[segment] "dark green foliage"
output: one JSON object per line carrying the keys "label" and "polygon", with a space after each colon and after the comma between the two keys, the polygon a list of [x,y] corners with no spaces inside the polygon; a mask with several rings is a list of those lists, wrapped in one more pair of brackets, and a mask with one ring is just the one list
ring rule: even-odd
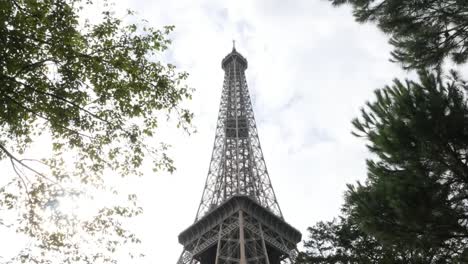
{"label": "dark green foliage", "polygon": [[[420,82],[395,80],[393,85],[376,91],[376,101],[367,105],[367,109],[362,110],[362,117],[353,121],[357,135],[368,139],[368,148],[377,157],[368,161],[368,177],[365,184],[350,185],[346,197],[345,209],[362,230],[374,236],[383,243],[400,244],[425,252],[446,248],[448,255],[453,256],[453,263],[467,263],[468,229],[468,167],[467,163],[468,135],[468,105],[466,95],[467,85],[454,73],[445,79],[424,71],[419,72]],[[447,263],[433,260],[427,263]]]}
{"label": "dark green foliage", "polygon": [[[109,205],[98,212],[92,220],[79,221],[56,210],[55,205],[65,198],[77,200],[79,196],[103,188],[103,171],[113,171],[122,176],[141,174],[141,167],[147,156],[151,157],[154,170],[164,169],[174,171],[172,160],[165,155],[166,145],[147,141],[156,133],[160,119],[175,117],[184,129],[190,124],[192,114],[180,106],[180,102],[191,97],[191,91],[181,83],[187,78],[187,73],[178,73],[173,65],[162,63],[155,59],[171,44],[167,36],[174,27],[169,26],[161,30],[138,24],[126,24],[109,10],[94,18],[97,22],[91,23],[80,18],[80,12],[94,8],[91,1],[67,0],[10,0],[0,2],[0,159],[10,161],[17,175],[12,183],[0,189],[0,205],[3,209],[18,210],[17,230],[30,236],[38,247],[23,253],[21,257],[13,261],[32,262],[34,253],[47,259],[40,251],[53,251],[60,255],[52,257],[54,264],[81,260],[86,262],[111,261],[104,252],[113,252],[121,239],[126,242],[139,242],[136,238],[124,231],[119,223],[118,217],[130,217],[142,212],[131,198],[128,206],[121,207]],[[52,156],[39,160],[31,160],[23,156],[35,139],[39,137],[48,138],[44,141],[51,146]],[[72,239],[77,236],[83,236],[81,232],[88,232],[92,238],[99,238],[99,244],[86,251],[80,244],[85,244],[84,240]],[[0,218],[8,216],[2,212]],[[127,17],[134,14],[129,10]]]}
{"label": "dark green foliage", "polygon": [[[374,158],[367,161],[368,175],[366,182],[349,186],[344,207],[345,219],[338,227],[352,222],[360,233],[358,237],[372,238],[380,248],[391,249],[401,257],[404,263],[468,263],[468,150],[468,116],[467,85],[453,71],[449,77],[439,74],[447,57],[457,64],[464,64],[468,58],[468,1],[460,0],[433,1],[429,0],[329,0],[335,5],[350,4],[357,22],[375,22],[381,30],[391,36],[390,44],[395,48],[392,54],[393,60],[401,63],[405,69],[418,69],[420,82],[395,80],[392,85],[376,91],[376,100],[363,109],[361,118],[352,121],[356,129],[354,134],[366,138]],[[376,248],[370,247],[363,252],[375,252]],[[435,69],[438,73],[427,72],[430,68]],[[334,225],[329,224],[327,228],[334,231]],[[350,241],[358,241],[356,237]],[[381,260],[376,263],[386,263]],[[395,260],[389,263],[399,263]]]}
{"label": "dark green foliage", "polygon": [[381,263],[379,264],[438,263],[451,263],[451,256],[446,254],[444,249],[440,249],[429,252],[423,252],[407,247],[403,244],[399,244],[393,245],[380,243],[373,237],[362,231],[348,216],[328,222],[319,222],[315,226],[308,228],[309,234],[309,238],[304,244],[306,251],[299,254],[297,264],[353,264],[355,263],[366,264]]}
{"label": "dark green foliage", "polygon": [[373,263],[378,260],[382,260],[382,248],[371,238],[367,236],[354,225],[353,225],[343,218],[339,220],[335,219],[330,222],[319,222],[314,226],[308,228],[309,234],[309,238],[304,245],[306,252],[300,254],[297,263],[324,263]]}
{"label": "dark green foliage", "polygon": [[395,48],[392,54],[393,59],[401,63],[407,68],[440,67],[445,57],[449,57],[457,64],[465,63],[468,58],[468,1],[464,0],[369,0],[329,0],[335,5],[349,4],[353,7],[354,16],[358,22],[375,22],[386,33],[392,37],[390,42]]}

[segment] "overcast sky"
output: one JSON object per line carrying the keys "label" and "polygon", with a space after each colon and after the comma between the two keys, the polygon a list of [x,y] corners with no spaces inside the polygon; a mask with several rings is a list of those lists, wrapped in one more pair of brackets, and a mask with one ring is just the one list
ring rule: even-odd
{"label": "overcast sky", "polygon": [[349,8],[334,8],[325,0],[279,1],[132,1],[131,7],[155,26],[171,24],[176,26],[169,58],[181,69],[191,73],[187,84],[196,89],[191,107],[195,114],[194,122],[199,132],[189,137],[173,138],[174,156],[178,170],[171,176],[147,175],[140,197],[145,209],[145,217],[141,219],[148,263],[175,263],[182,249],[177,240],[177,234],[193,222],[202,191],[209,164],[224,74],[220,66],[222,58],[232,49],[232,39],[236,39],[236,49],[250,61],[246,74],[251,95],[261,142],[270,176],[282,210],[287,221],[307,236],[306,228],[320,220],[330,220],[339,213],[346,184],[365,178],[365,159],[367,155],[363,140],[351,136],[351,119],[357,116],[365,101],[373,97],[373,90],[391,82],[392,78],[405,76],[398,65],[388,62],[390,48],[387,43],[388,38],[373,25],[360,25],[354,22]]}
{"label": "overcast sky", "polygon": [[350,135],[352,118],[357,117],[365,101],[373,98],[373,90],[391,82],[393,78],[407,76],[398,66],[388,61],[390,49],[388,38],[373,25],[360,25],[355,22],[348,7],[334,8],[325,0],[267,1],[236,0],[230,1],[209,0],[205,1],[181,0],[163,1],[147,0],[116,1],[116,9],[131,8],[155,27],[175,25],[175,30],[171,36],[173,42],[165,58],[190,74],[187,84],[196,90],[189,106],[195,115],[194,124],[199,132],[190,136],[180,132],[163,132],[160,139],[174,145],[171,152],[178,170],[172,175],[148,173],[142,178],[131,182],[128,187],[138,194],[145,213],[131,225],[143,240],[142,246],[147,256],[141,263],[174,264],[182,250],[177,240],[178,234],[193,223],[209,165],[224,74],[221,68],[221,59],[232,50],[232,40],[236,39],[236,48],[250,62],[246,74],[255,114],[260,139],[273,186],[286,221],[301,231],[306,238],[306,228],[321,220],[329,220],[338,215],[346,185],[365,178],[365,159],[368,155],[363,140]]}

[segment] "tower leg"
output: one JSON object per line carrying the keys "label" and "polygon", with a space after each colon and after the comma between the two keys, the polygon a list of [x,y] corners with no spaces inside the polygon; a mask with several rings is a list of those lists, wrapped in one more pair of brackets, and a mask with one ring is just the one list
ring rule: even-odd
{"label": "tower leg", "polygon": [[217,249],[216,253],[215,264],[219,264],[219,259],[221,246],[222,232],[222,225],[223,225],[221,222],[218,235]]}
{"label": "tower leg", "polygon": [[259,224],[259,228],[261,237],[262,247],[264,252],[265,260],[266,264],[270,264],[270,263],[267,250],[264,238],[262,227],[260,223]]}
{"label": "tower leg", "polygon": [[243,212],[241,209],[239,212],[239,237],[240,255],[240,263],[238,264],[247,264],[245,250],[245,245],[244,226],[244,221]]}

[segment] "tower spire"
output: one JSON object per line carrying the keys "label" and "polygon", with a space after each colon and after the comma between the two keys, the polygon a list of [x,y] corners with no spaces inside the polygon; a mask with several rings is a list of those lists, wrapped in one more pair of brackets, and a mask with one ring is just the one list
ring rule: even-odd
{"label": "tower spire", "polygon": [[233,52],[229,53],[222,61],[222,67],[225,73],[212,156],[204,189],[194,224],[179,235],[179,242],[184,245],[184,249],[177,264],[269,264],[292,263],[296,255],[296,245],[301,239],[301,233],[285,222],[271,183],[261,148],[245,74],[248,64],[246,59],[235,50],[235,42],[233,39]]}
{"label": "tower spire", "polygon": [[233,44],[233,51],[237,50],[235,48],[235,40],[232,40]]}

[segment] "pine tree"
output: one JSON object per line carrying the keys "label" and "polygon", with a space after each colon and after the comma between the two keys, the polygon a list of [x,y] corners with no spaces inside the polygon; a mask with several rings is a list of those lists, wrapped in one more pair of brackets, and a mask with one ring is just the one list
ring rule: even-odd
{"label": "pine tree", "polygon": [[414,68],[418,69],[441,66],[445,58],[449,57],[456,63],[460,64],[465,63],[468,58],[468,1],[462,0],[446,0],[440,1],[426,0],[329,0],[334,5],[348,4],[352,6],[354,15],[358,22],[375,22],[381,30],[391,36],[390,44],[394,46],[392,54],[393,60],[401,62],[405,68]]}
{"label": "pine tree", "polygon": [[343,216],[328,222],[319,222],[312,227],[308,228],[309,236],[304,245],[305,251],[299,254],[297,264],[352,264],[356,263],[365,264],[371,264],[375,263],[384,264],[433,263],[452,263],[452,257],[449,251],[443,248],[432,249],[428,251],[424,251],[421,249],[408,247],[404,244],[384,244],[380,242],[374,237],[362,231],[360,227],[346,214]]}
{"label": "pine tree", "polygon": [[354,222],[365,232],[370,234],[383,243],[404,244],[412,248],[427,251],[444,247],[463,264],[468,260],[468,106],[466,93],[467,85],[454,73],[448,77],[443,77],[423,71],[419,71],[420,82],[395,80],[393,84],[375,92],[376,100],[363,109],[361,118],[354,120],[355,134],[368,139],[368,148],[377,158],[367,160],[368,178],[364,184],[350,185],[346,197],[345,209]]}

